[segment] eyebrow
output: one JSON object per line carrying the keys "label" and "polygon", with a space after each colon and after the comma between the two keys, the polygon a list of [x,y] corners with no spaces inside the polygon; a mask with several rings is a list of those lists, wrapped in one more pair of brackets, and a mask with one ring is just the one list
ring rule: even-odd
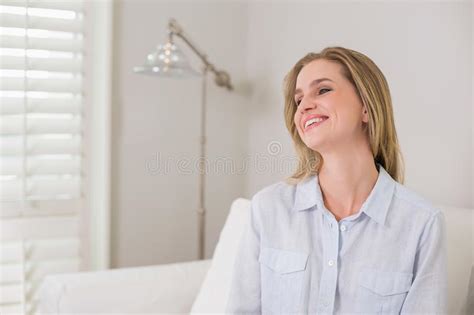
{"label": "eyebrow", "polygon": [[[316,79],[311,82],[309,86],[311,88],[316,85],[323,81],[329,81],[334,82],[334,81],[328,78],[319,78],[321,79]],[[299,88],[295,90],[295,96],[303,91]]]}

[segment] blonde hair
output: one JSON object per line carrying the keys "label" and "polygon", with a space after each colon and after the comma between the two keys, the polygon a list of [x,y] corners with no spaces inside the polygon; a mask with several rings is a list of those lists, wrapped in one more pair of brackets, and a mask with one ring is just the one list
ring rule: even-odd
{"label": "blonde hair", "polygon": [[293,140],[298,159],[298,165],[294,174],[287,178],[286,183],[295,184],[310,176],[317,174],[321,169],[323,161],[321,154],[306,146],[299,135],[293,119],[297,108],[294,98],[297,76],[303,67],[314,60],[322,59],[338,63],[342,66],[342,74],[355,88],[362,102],[366,106],[368,113],[368,134],[370,147],[374,158],[374,163],[380,163],[395,181],[404,184],[404,163],[395,128],[391,97],[387,82],[383,74],[374,62],[362,53],[342,47],[327,47],[319,53],[309,53],[303,57],[296,63],[285,77],[283,86],[285,102],[284,113],[286,126]]}

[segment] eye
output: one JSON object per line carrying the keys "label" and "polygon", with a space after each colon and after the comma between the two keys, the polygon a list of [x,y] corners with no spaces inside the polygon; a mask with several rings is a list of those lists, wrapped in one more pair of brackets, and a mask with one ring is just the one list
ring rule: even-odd
{"label": "eye", "polygon": [[[320,93],[321,95],[321,91],[327,90],[325,91],[331,91],[331,89],[327,88],[322,88],[318,91],[320,92],[319,95]],[[301,99],[296,99],[298,100],[295,100],[296,105],[298,106],[300,105]],[[323,94],[325,94],[324,92]]]}

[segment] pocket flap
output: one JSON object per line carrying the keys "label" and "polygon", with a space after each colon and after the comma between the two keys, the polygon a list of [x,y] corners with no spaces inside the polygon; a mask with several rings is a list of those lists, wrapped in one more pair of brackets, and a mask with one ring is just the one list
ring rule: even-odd
{"label": "pocket flap", "polygon": [[259,262],[265,265],[271,269],[282,274],[287,273],[305,270],[308,258],[308,254],[304,252],[286,250],[264,247],[261,251],[259,257]]}
{"label": "pocket flap", "polygon": [[359,284],[364,287],[380,295],[384,296],[405,293],[403,292],[408,292],[411,286],[413,274],[412,273],[385,271],[369,268],[363,268],[359,275]]}

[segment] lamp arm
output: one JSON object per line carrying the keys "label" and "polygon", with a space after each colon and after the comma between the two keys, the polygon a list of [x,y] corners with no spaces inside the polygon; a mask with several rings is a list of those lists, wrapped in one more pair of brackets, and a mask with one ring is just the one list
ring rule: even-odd
{"label": "lamp arm", "polygon": [[177,23],[175,19],[170,19],[168,27],[169,28],[170,38],[170,42],[173,34],[179,37],[197,54],[209,70],[215,69],[214,68],[214,66],[210,63],[208,62],[207,57],[205,54],[201,53],[191,41],[187,38],[182,29]]}
{"label": "lamp arm", "polygon": [[214,65],[209,62],[206,55],[200,52],[184,33],[183,29],[180,26],[175,19],[170,19],[168,24],[169,34],[169,39],[171,43],[173,35],[175,35],[182,39],[199,57],[205,65],[205,69],[212,71],[215,75],[215,82],[218,86],[222,86],[228,88],[226,89],[232,90],[233,88],[230,82],[230,77],[228,73],[224,71],[216,69]]}

